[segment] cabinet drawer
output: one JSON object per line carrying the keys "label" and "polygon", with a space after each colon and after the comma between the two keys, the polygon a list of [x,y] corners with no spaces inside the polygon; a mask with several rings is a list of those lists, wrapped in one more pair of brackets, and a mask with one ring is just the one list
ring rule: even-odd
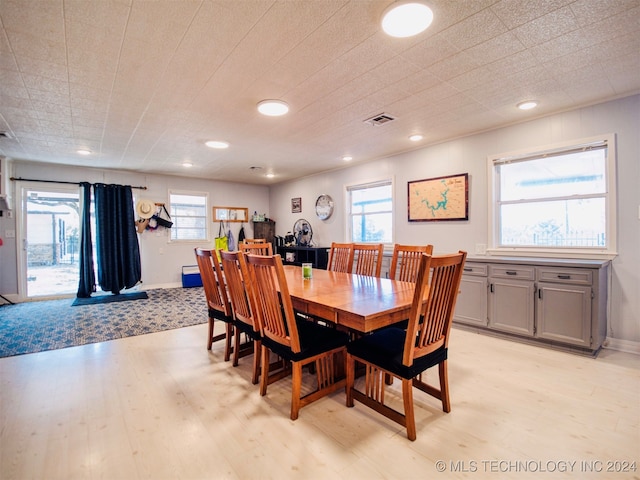
{"label": "cabinet drawer", "polygon": [[535,267],[522,265],[489,265],[489,273],[490,277],[505,278],[523,280],[529,280],[533,281],[535,277]]}
{"label": "cabinet drawer", "polygon": [[592,271],[585,269],[555,268],[549,267],[538,267],[537,281],[569,284],[590,285],[592,284]]}
{"label": "cabinet drawer", "polygon": [[488,268],[488,264],[481,264],[466,262],[463,267],[463,274],[466,275],[483,276],[487,276]]}

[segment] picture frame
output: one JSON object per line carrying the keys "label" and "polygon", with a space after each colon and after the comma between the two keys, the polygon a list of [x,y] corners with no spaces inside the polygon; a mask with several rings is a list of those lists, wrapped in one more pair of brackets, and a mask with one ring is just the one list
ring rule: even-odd
{"label": "picture frame", "polygon": [[412,181],[408,181],[408,222],[441,221],[451,221],[468,220],[468,173],[459,174]]}
{"label": "picture frame", "polygon": [[291,198],[291,212],[294,213],[300,213],[302,212],[302,208],[301,197]]}
{"label": "picture frame", "polygon": [[248,208],[240,207],[214,206],[212,208],[213,213],[212,217],[214,222],[224,221],[227,222],[247,222],[249,218],[248,215]]}

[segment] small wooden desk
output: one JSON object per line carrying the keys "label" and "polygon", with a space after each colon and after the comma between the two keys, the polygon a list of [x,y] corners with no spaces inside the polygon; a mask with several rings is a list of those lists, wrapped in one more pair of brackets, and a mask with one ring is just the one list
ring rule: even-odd
{"label": "small wooden desk", "polygon": [[367,333],[408,318],[414,294],[415,284],[408,282],[317,269],[313,269],[313,279],[303,280],[301,267],[285,264],[284,269],[290,294],[294,308],[300,312],[309,314],[363,333]]}

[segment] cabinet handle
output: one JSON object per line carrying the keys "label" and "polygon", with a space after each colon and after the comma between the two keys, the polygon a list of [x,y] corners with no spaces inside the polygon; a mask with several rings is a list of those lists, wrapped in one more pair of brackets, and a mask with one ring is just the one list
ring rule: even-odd
{"label": "cabinet handle", "polygon": [[493,293],[494,293],[494,286],[492,282],[490,285],[490,292]]}
{"label": "cabinet handle", "polygon": [[467,272],[471,272],[474,270],[471,268],[465,268],[467,267],[463,268],[463,271]]}
{"label": "cabinet handle", "polygon": [[571,279],[571,275],[563,274],[559,274],[558,273],[557,278],[567,280]]}
{"label": "cabinet handle", "polygon": [[542,299],[542,288],[539,288],[538,291],[538,298],[541,299]]}
{"label": "cabinet handle", "polygon": [[517,273],[516,271],[506,271],[505,273],[508,275],[514,276],[518,274]]}

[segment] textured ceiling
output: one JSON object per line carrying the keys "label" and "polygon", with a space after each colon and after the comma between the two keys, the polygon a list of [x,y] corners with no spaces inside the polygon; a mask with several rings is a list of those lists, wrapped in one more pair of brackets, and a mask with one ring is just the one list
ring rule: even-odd
{"label": "textured ceiling", "polygon": [[[354,163],[384,157],[439,141],[640,92],[640,0],[430,0],[435,18],[429,30],[409,39],[393,39],[380,32],[379,17],[391,0],[232,0],[226,1],[152,0],[0,0],[0,129],[10,136],[0,139],[0,155],[16,159],[265,184],[270,184],[344,166],[343,155],[352,155]],[[265,97],[286,100],[292,109],[286,117],[263,117],[257,113],[256,104]],[[373,127],[363,121],[384,111],[397,120]],[[522,112],[514,107],[520,101],[533,98],[541,103],[535,111]],[[230,142],[228,150],[212,150],[203,144],[210,139]],[[416,144],[407,139],[411,133],[423,133],[424,139]],[[75,151],[86,147],[94,153],[86,158]],[[194,164],[189,170],[181,166],[186,160]]]}

